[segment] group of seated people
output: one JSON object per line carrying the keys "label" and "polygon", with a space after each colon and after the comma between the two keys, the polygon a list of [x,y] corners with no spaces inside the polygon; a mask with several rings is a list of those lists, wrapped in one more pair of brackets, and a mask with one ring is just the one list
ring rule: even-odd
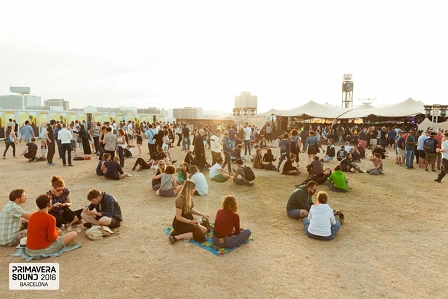
{"label": "group of seated people", "polygon": [[[262,154],[261,148],[257,148],[253,161],[254,162],[253,167],[259,169],[272,170],[277,171],[281,170],[272,163],[278,159],[272,154],[272,150],[269,148],[266,149],[266,153]],[[283,166],[281,173],[285,175],[297,175],[301,173],[299,166],[297,162],[297,157],[295,153],[290,153],[287,157],[285,164]]]}
{"label": "group of seated people", "polygon": [[0,230],[0,246],[16,246],[23,243],[21,241],[26,240],[25,253],[31,257],[37,258],[58,252],[66,246],[72,246],[76,244],[77,232],[71,230],[62,234],[64,225],[70,226],[84,222],[84,226],[100,225],[115,228],[119,227],[122,221],[121,209],[115,198],[110,194],[94,189],[87,194],[87,199],[90,203],[84,208],[75,211],[71,210],[72,202],[70,192],[62,179],[58,175],[51,178],[52,189],[36,198],[37,212],[29,213],[22,209],[21,205],[25,203],[27,198],[25,189],[16,189],[10,192],[9,201],[0,213],[0,223],[2,223],[2,230]]}

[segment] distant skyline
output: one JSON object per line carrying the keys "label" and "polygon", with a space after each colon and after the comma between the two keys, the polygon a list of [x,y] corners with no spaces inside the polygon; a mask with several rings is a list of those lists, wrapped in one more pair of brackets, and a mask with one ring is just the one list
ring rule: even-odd
{"label": "distant skyline", "polygon": [[0,95],[8,95],[10,86],[29,86],[33,95],[41,96],[42,100],[62,98],[70,102],[70,107],[100,106],[107,107],[156,107],[168,109],[190,106],[207,110],[231,112],[234,105],[234,97],[247,90],[258,97],[258,113],[272,109],[289,109],[311,101],[341,106],[342,98],[341,86],[343,73],[352,73],[354,77],[354,105],[361,105],[357,98],[376,97],[375,105],[393,104],[411,98],[428,104],[448,103],[447,77],[448,61],[448,40],[444,37],[448,22],[443,1],[377,1],[373,4],[362,1],[282,1],[276,2],[246,1],[228,1],[224,3],[209,1],[78,1],[74,2],[17,0],[0,2]]}

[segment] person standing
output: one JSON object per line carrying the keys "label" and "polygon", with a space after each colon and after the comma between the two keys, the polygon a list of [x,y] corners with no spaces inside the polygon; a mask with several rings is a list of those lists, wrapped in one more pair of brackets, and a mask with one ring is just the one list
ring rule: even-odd
{"label": "person standing", "polygon": [[441,155],[441,169],[439,173],[437,178],[433,180],[440,183],[441,181],[447,173],[448,171],[448,132],[445,132],[442,141],[441,148],[437,149],[438,153],[442,154]]}
{"label": "person standing", "polygon": [[115,156],[115,150],[117,143],[117,136],[113,134],[112,133],[112,127],[107,127],[106,129],[106,133],[103,139],[104,148],[104,152],[110,154],[112,160]]}
{"label": "person standing", "polygon": [[182,138],[183,136],[182,147],[183,147],[182,150],[189,151],[190,149],[190,143],[191,145],[190,138],[190,130],[187,123],[186,122],[183,126],[182,131]]}
{"label": "person standing", "polygon": [[6,159],[6,154],[10,146],[12,147],[13,151],[13,157],[17,157],[15,155],[17,140],[16,134],[14,133],[13,128],[12,126],[8,126],[8,127],[5,134],[5,149],[3,155],[3,159]]}
{"label": "person standing", "polygon": [[55,139],[54,132],[53,130],[56,123],[55,120],[51,120],[49,124],[47,125],[46,136],[46,140],[48,149],[47,156],[47,165],[50,166],[56,166],[53,162],[53,158],[55,153],[56,145]]}
{"label": "person standing", "polygon": [[196,157],[196,164],[201,171],[204,167],[206,163],[205,154],[204,137],[205,133],[204,129],[199,129],[199,133],[196,137],[195,135],[194,144],[194,153]]}
{"label": "person standing", "polygon": [[265,131],[266,131],[266,139],[270,142],[272,142],[272,128],[270,124],[267,124]]}
{"label": "person standing", "polygon": [[63,166],[66,166],[66,154],[65,154],[67,151],[68,164],[69,166],[73,166],[71,158],[71,140],[73,137],[71,133],[67,128],[65,122],[63,125],[62,123],[62,128],[58,133],[58,140],[60,140],[61,146],[61,151]]}
{"label": "person standing", "polygon": [[146,130],[145,134],[147,138],[148,145],[148,149],[150,156],[151,159],[155,158],[153,156],[156,152],[155,133],[155,125],[154,123],[148,126],[150,127]]}
{"label": "person standing", "polygon": [[223,149],[224,157],[224,162],[222,166],[223,170],[227,164],[228,170],[229,174],[230,173],[232,172],[231,165],[231,160],[232,146],[231,142],[229,138],[229,133],[228,131],[224,131],[224,136],[222,140]]}
{"label": "person standing", "polygon": [[35,137],[33,129],[30,125],[28,120],[26,120],[24,125],[21,130],[21,141],[22,139],[26,142],[24,143],[29,143],[31,139]]}
{"label": "person standing", "polygon": [[11,191],[9,195],[9,201],[1,211],[0,214],[0,246],[17,246],[20,242],[20,238],[26,237],[27,233],[25,225],[31,214],[22,209],[21,205],[25,203],[27,198],[26,193],[24,189],[16,189]]}
{"label": "person standing", "polygon": [[247,153],[248,151],[250,156],[251,154],[251,148],[250,143],[252,131],[250,127],[246,121],[243,131],[244,133],[244,142],[245,152],[245,156],[247,156]]}
{"label": "person standing", "polygon": [[222,143],[220,138],[221,134],[221,130],[220,129],[216,129],[214,134],[210,137],[210,147],[212,159],[212,165],[215,165],[218,157],[221,157],[221,149]]}
{"label": "person standing", "polygon": [[405,142],[406,160],[405,164],[407,168],[407,169],[412,170],[414,169],[413,165],[414,155],[414,151],[415,143],[416,143],[414,135],[415,131],[413,130],[411,130],[408,135]]}

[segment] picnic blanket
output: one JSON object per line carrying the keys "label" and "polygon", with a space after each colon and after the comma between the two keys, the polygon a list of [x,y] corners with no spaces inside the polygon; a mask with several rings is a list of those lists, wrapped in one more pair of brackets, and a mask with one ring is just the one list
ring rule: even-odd
{"label": "picnic blanket", "polygon": [[[211,230],[211,232],[206,235],[206,241],[202,243],[197,242],[192,239],[191,238],[189,242],[190,242],[218,256],[223,256],[230,253],[231,252],[241,246],[248,243],[248,242],[253,240],[254,239],[250,238],[241,244],[237,246],[230,248],[222,248],[215,246],[212,242],[213,230]],[[173,226],[171,226],[164,229],[167,235],[170,235],[173,230]],[[210,223],[211,227],[213,227],[213,223]]]}
{"label": "picnic blanket", "polygon": [[18,256],[24,258],[26,261],[30,261],[34,259],[38,259],[46,257],[56,257],[61,255],[65,252],[73,250],[82,247],[81,242],[80,244],[79,242],[72,246],[67,246],[58,251],[58,252],[50,254],[43,254],[39,257],[32,257],[26,254],[25,251],[25,247],[17,247],[16,252],[11,255],[14,256]]}

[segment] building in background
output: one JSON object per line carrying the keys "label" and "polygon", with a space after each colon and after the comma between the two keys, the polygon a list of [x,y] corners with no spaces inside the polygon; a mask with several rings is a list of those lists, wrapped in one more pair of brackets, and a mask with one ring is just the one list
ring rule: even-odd
{"label": "building in background", "polygon": [[173,111],[173,117],[177,119],[202,119],[203,117],[203,110],[202,108],[194,107],[186,107],[182,108],[174,108]]}
{"label": "building in background", "polygon": [[58,107],[62,107],[62,111],[63,110],[67,111],[70,110],[69,105],[69,101],[67,101],[63,99],[49,99],[44,101],[44,106],[50,107],[53,106]]}
{"label": "building in background", "polygon": [[235,97],[234,107],[232,111],[236,122],[243,122],[248,120],[250,116],[254,116],[257,112],[257,96],[253,95],[252,96],[250,92],[241,92],[241,94]]}
{"label": "building in background", "polygon": [[[0,109],[22,109],[22,96],[20,95],[7,95],[3,96],[0,96]],[[41,97],[39,96],[28,95],[24,95],[25,108],[32,107],[36,107],[41,106]]]}

